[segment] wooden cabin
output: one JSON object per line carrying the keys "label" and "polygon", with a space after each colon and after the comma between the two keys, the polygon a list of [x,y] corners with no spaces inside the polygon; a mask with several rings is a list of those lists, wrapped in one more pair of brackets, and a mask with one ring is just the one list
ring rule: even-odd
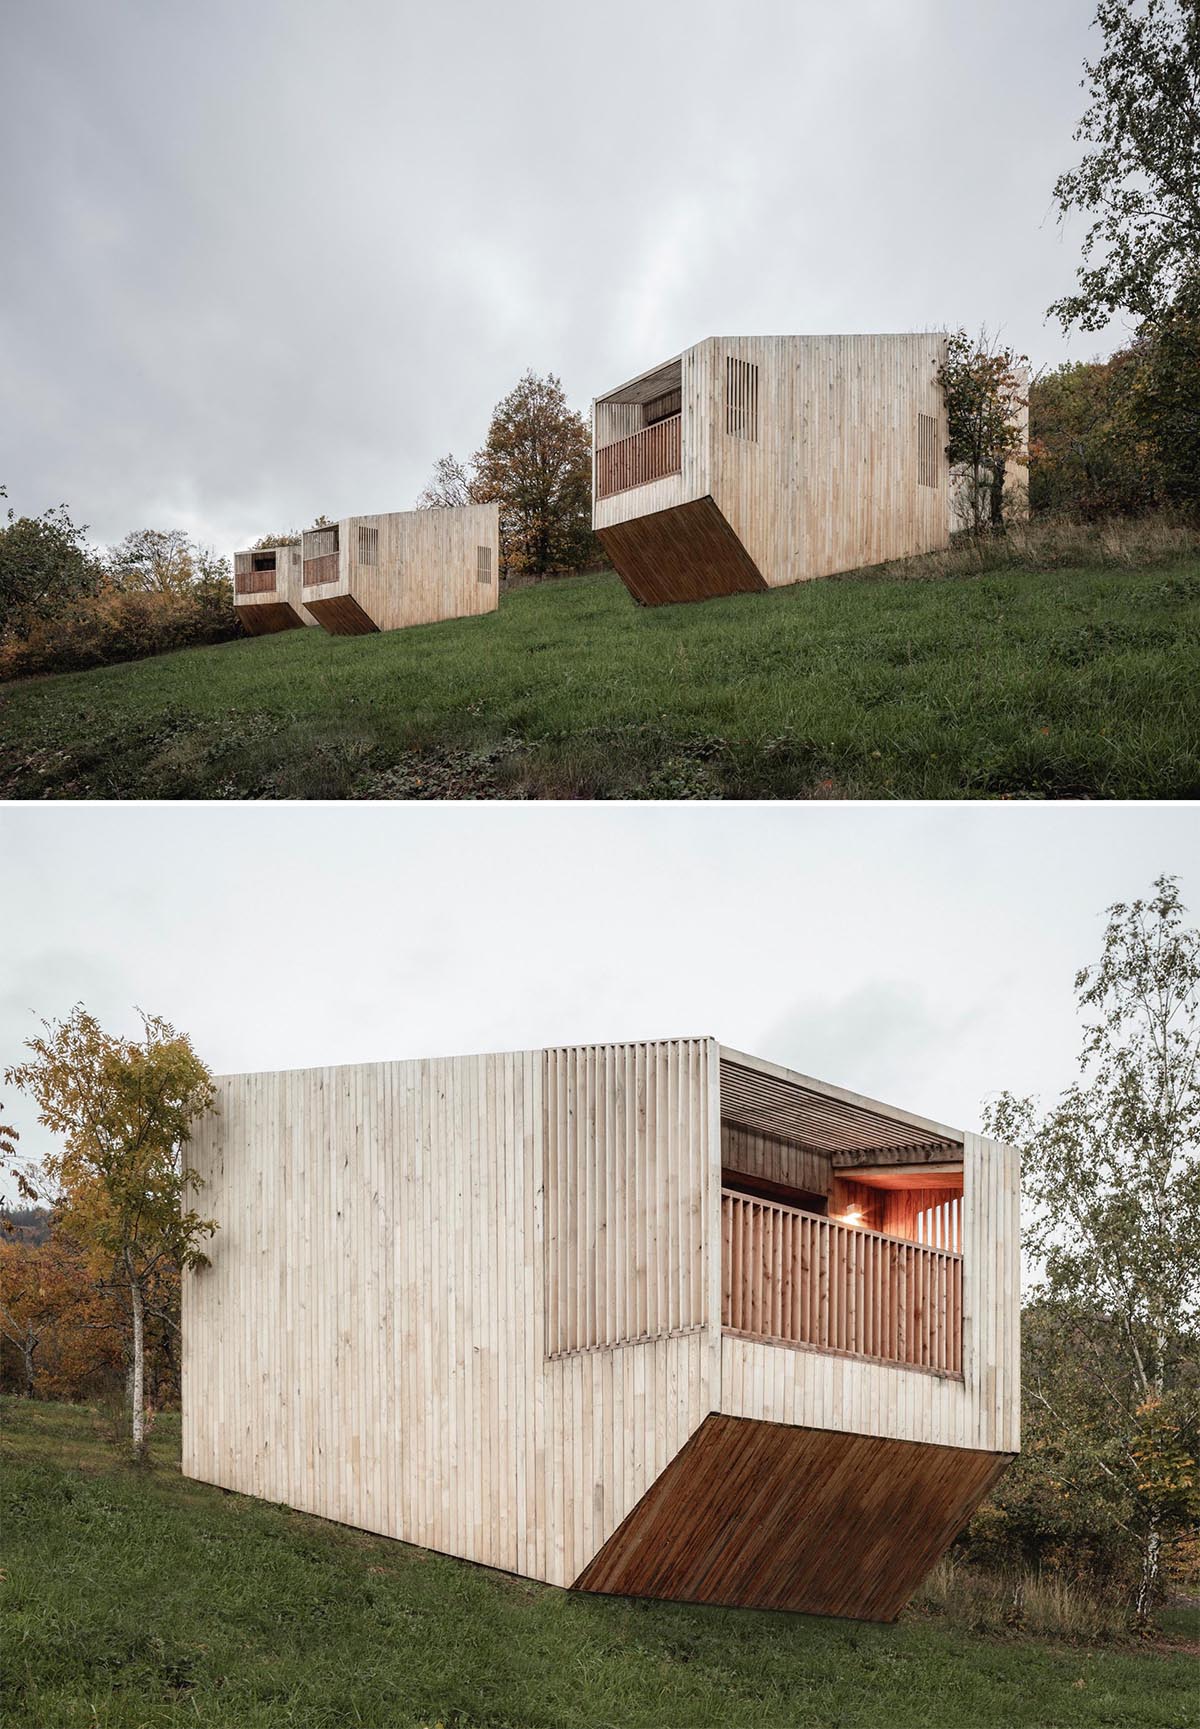
{"label": "wooden cabin", "polygon": [[196,1203],[219,1223],[207,1266],[184,1276],[183,1469],[189,1476],[510,1572],[591,1591],[891,1620],[1019,1449],[1019,1174],[1012,1149],[696,1037],[224,1077],[190,1151],[206,1184]]}
{"label": "wooden cabin", "polygon": [[498,504],[484,504],[451,509],[426,509],[350,518],[305,532],[303,539],[303,602],[323,626],[333,634],[360,634],[491,612],[498,607],[500,552]]}
{"label": "wooden cabin", "polygon": [[632,595],[646,605],[762,590],[945,547],[950,536],[946,409],[937,376],[946,349],[940,334],[709,338],[596,400],[593,409],[593,528]]}
{"label": "wooden cabin", "polygon": [[297,544],[267,548],[248,549],[234,554],[234,605],[243,626],[250,634],[266,634],[317,623],[301,603],[301,546]]}

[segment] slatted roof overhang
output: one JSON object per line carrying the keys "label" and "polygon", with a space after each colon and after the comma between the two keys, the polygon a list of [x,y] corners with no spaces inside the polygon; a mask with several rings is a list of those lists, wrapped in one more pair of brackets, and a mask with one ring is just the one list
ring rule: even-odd
{"label": "slatted roof overhang", "polygon": [[721,1046],[721,1117],[726,1121],[823,1152],[880,1153],[904,1152],[922,1160],[933,1157],[960,1158],[964,1145],[961,1131]]}
{"label": "slatted roof overhang", "polygon": [[614,402],[643,403],[652,401],[673,389],[680,387],[682,374],[682,356],[676,356],[661,365],[613,390],[604,393],[595,400],[599,402]]}

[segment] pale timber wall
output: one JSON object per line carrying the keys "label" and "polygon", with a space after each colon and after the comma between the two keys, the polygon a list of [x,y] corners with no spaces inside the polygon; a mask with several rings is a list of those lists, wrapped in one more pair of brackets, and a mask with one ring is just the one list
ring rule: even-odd
{"label": "pale timber wall", "polygon": [[[499,509],[494,503],[447,509],[428,509],[346,518],[339,521],[338,581],[309,586],[305,598],[321,602],[350,594],[379,629],[386,630],[490,612],[498,607],[500,554]],[[479,547],[488,548],[487,581],[480,580]],[[365,542],[358,530],[368,531]]]}
{"label": "pale timber wall", "polygon": [[964,1136],[962,1307],[962,1379],[805,1348],[774,1345],[725,1334],[722,1341],[721,1409],[728,1414],[834,1430],[1004,1452],[1018,1450],[1020,1398],[1019,1163],[1015,1150],[970,1132]]}
{"label": "pale timber wall", "polygon": [[[711,340],[709,423],[712,495],[771,587],[945,547],[948,543],[948,430],[943,395],[936,376],[946,345],[941,335],[902,335],[741,337]],[[756,368],[757,437],[740,436],[727,428],[727,361]],[[937,421],[932,436],[937,485],[919,480],[919,413]]]}
{"label": "pale timber wall", "polygon": [[[707,1323],[719,1301],[719,1168],[715,1043],[687,1040],[225,1077],[191,1151],[206,1184],[198,1202],[219,1224],[209,1266],[184,1278],[183,1470],[191,1476],[456,1555],[569,1585],[718,1401],[719,1329]],[[599,1279],[591,1220],[603,1207],[605,1307],[616,1333],[645,1332],[637,1341],[550,1356],[547,1326],[559,1312],[564,1277]],[[636,1294],[647,1277],[658,1292],[653,1313]],[[676,1282],[658,1287],[659,1268],[674,1265]]]}

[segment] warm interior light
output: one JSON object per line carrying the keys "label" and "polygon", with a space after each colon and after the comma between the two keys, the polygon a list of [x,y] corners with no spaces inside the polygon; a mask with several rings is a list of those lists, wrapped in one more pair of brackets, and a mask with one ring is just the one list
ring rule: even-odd
{"label": "warm interior light", "polygon": [[843,1216],[843,1221],[852,1225],[861,1225],[864,1217],[863,1210],[859,1207],[852,1207],[847,1210]]}

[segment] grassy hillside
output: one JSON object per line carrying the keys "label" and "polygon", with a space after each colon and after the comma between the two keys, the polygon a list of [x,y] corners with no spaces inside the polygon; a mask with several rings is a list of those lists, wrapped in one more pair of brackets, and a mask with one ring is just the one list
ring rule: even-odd
{"label": "grassy hillside", "polygon": [[572,1596],[186,1481],[177,1470],[178,1419],[162,1418],[154,1433],[154,1469],[142,1474],[117,1464],[97,1418],[82,1409],[7,1401],[3,1412],[3,1630],[0,1675],[6,1722],[51,1728],[92,1723],[112,1729],[188,1724],[336,1729],[433,1724],[539,1729],[543,1726],[839,1726],[843,1729],[1016,1729],[1095,1725],[1177,1726],[1192,1718],[1196,1672],[1180,1649],[1069,1647],[980,1637],[916,1617],[892,1626]]}
{"label": "grassy hillside", "polygon": [[0,791],[10,797],[437,797],[576,796],[723,797],[1188,796],[1200,793],[1200,557],[1138,569],[1000,569],[963,578],[933,560],[887,571],[691,606],[639,610],[614,576],[592,576],[514,592],[496,616],[350,640],[301,631],[6,687],[0,694]]}

